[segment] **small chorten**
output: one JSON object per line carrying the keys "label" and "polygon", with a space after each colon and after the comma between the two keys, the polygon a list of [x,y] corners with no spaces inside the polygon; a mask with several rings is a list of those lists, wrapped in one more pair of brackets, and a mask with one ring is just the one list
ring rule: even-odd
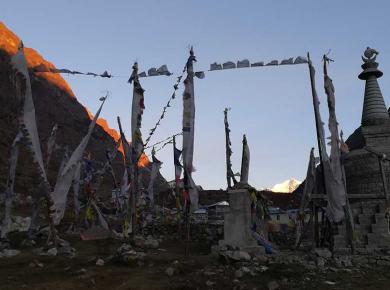
{"label": "small chorten", "polygon": [[379,53],[374,49],[367,47],[362,58],[363,62],[364,62],[362,66],[363,72],[360,73],[358,77],[362,80],[366,80],[364,98],[364,102],[361,122],[362,126],[367,126],[384,124],[390,120],[389,114],[386,107],[377,79],[381,77],[383,74],[378,68],[379,64],[375,61],[376,57]]}

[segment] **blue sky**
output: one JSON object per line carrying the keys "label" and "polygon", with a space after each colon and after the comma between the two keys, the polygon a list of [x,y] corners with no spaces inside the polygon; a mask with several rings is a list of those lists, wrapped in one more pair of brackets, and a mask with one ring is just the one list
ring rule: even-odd
{"label": "blue sky", "polygon": [[[0,19],[22,39],[26,46],[35,48],[47,59],[58,67],[84,71],[102,72],[106,70],[121,77],[110,79],[92,78],[80,76],[64,76],[80,101],[94,113],[98,105],[98,98],[105,89],[112,94],[101,115],[116,129],[116,116],[120,116],[127,133],[130,129],[131,87],[126,83],[133,62],[138,61],[141,70],[166,64],[172,72],[179,74],[187,58],[189,46],[193,44],[198,61],[195,70],[206,70],[212,62],[235,61],[246,58],[252,61],[267,61],[302,55],[309,51],[317,70],[317,90],[322,101],[322,119],[327,124],[326,100],[324,96],[320,57],[331,49],[330,57],[336,60],[329,68],[336,90],[338,120],[347,137],[360,123],[365,83],[356,78],[361,70],[361,56],[366,46],[375,47],[380,53],[378,60],[384,75],[380,82],[385,101],[390,104],[386,96],[390,88],[387,75],[390,71],[390,43],[387,38],[390,25],[388,1],[376,1],[372,3],[365,1],[186,1],[180,0],[158,1],[112,1],[88,0],[42,1],[9,1],[1,4]],[[225,107],[232,107],[229,115],[233,148],[233,171],[240,170],[242,134],[246,132],[251,152],[249,182],[256,187],[268,187],[292,177],[302,180],[305,175],[310,148],[316,145],[313,111],[307,65],[257,68],[207,73],[205,79],[195,81],[196,110],[194,166],[197,170],[193,175],[196,182],[207,188],[226,188],[223,113]],[[175,76],[143,79],[142,84],[145,89],[145,109],[142,129],[145,136],[161,114],[161,110],[171,94]],[[158,141],[181,130],[182,86],[179,97],[175,99],[150,143]],[[162,173],[168,180],[173,179],[172,147],[168,147],[157,154],[164,163]]]}

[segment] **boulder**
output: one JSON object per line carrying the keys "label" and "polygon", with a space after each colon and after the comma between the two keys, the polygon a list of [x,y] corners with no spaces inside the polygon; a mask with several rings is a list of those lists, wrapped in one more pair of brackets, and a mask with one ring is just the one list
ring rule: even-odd
{"label": "boulder", "polygon": [[242,278],[244,275],[243,271],[240,269],[239,269],[235,271],[234,276],[237,278]]}
{"label": "boulder", "polygon": [[158,240],[154,239],[153,238],[149,236],[144,242],[144,247],[151,249],[157,249],[159,247],[159,243]]}
{"label": "boulder", "polygon": [[139,235],[138,235],[134,237],[133,241],[135,246],[137,247],[144,248],[145,245],[145,241],[144,237],[143,237]]}
{"label": "boulder", "polygon": [[165,271],[166,275],[168,275],[170,277],[174,275],[175,271],[175,269],[171,267],[168,267]]}
{"label": "boulder", "polygon": [[15,256],[20,254],[20,251],[15,249],[5,249],[1,252],[0,253],[0,258],[4,257],[7,258]]}
{"label": "boulder", "polygon": [[324,248],[316,248],[315,250],[314,248],[314,253],[318,256],[325,259],[328,259],[332,257],[332,253],[328,250],[330,249]]}
{"label": "boulder", "polygon": [[104,266],[105,263],[103,259],[99,259],[96,261],[96,265],[99,266]]}
{"label": "boulder", "polygon": [[275,290],[280,289],[280,287],[278,283],[274,280],[275,281],[272,281],[267,284],[268,290]]}
{"label": "boulder", "polygon": [[53,247],[54,248],[50,248],[49,251],[48,249],[46,253],[42,253],[42,255],[53,256],[57,256],[58,250],[57,252],[57,248]]}
{"label": "boulder", "polygon": [[226,251],[225,253],[227,257],[234,261],[249,261],[251,260],[251,256],[246,252],[244,251],[239,250],[235,251]]}

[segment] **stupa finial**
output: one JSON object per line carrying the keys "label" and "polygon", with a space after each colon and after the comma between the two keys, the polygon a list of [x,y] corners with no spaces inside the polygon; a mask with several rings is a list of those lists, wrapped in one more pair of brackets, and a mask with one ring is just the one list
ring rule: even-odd
{"label": "stupa finial", "polygon": [[379,53],[378,51],[372,48],[368,47],[367,47],[364,53],[364,56],[362,56],[362,59],[364,63],[371,62],[375,62],[376,58],[376,57]]}
{"label": "stupa finial", "polygon": [[370,76],[375,76],[376,78],[380,78],[383,74],[378,68],[379,64],[376,62],[376,58],[379,53],[378,51],[372,48],[369,47],[368,46],[364,52],[364,56],[362,56],[363,63],[361,67],[362,67],[363,71],[359,75],[359,79],[363,80],[367,80]]}
{"label": "stupa finial", "polygon": [[381,77],[383,74],[378,68],[379,64],[376,62],[376,58],[379,53],[374,48],[367,47],[362,58],[363,62],[362,67],[363,71],[358,75],[359,79],[366,81],[365,88],[363,109],[361,122],[363,126],[365,126],[381,124],[389,120],[389,116],[377,79]]}

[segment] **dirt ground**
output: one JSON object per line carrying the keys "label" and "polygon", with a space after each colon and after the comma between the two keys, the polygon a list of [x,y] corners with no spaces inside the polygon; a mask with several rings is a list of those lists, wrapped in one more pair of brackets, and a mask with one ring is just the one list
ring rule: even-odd
{"label": "dirt ground", "polygon": [[[145,260],[140,264],[133,267],[117,264],[108,258],[120,244],[116,241],[111,241],[105,248],[99,247],[95,241],[83,242],[75,238],[65,237],[77,251],[77,255],[73,258],[40,256],[33,253],[31,249],[21,249],[22,253],[11,258],[0,258],[0,290],[32,289],[37,290],[46,290],[113,289],[123,290],[138,289],[269,289],[268,283],[275,280],[282,289],[360,289],[369,290],[390,289],[390,267],[359,269],[342,269],[337,271],[311,272],[297,265],[283,265],[275,264],[267,265],[268,270],[258,273],[254,276],[248,274],[239,279],[235,278],[234,273],[238,265],[224,265],[216,258],[211,256],[207,247],[195,243],[191,244],[191,253],[188,258],[184,252],[184,243],[176,241],[164,241],[158,249],[147,251]],[[170,277],[165,273],[166,269],[173,265],[176,270],[174,275]],[[103,267],[95,264],[98,256],[107,261]],[[42,263],[41,267],[37,266],[37,262]]]}

